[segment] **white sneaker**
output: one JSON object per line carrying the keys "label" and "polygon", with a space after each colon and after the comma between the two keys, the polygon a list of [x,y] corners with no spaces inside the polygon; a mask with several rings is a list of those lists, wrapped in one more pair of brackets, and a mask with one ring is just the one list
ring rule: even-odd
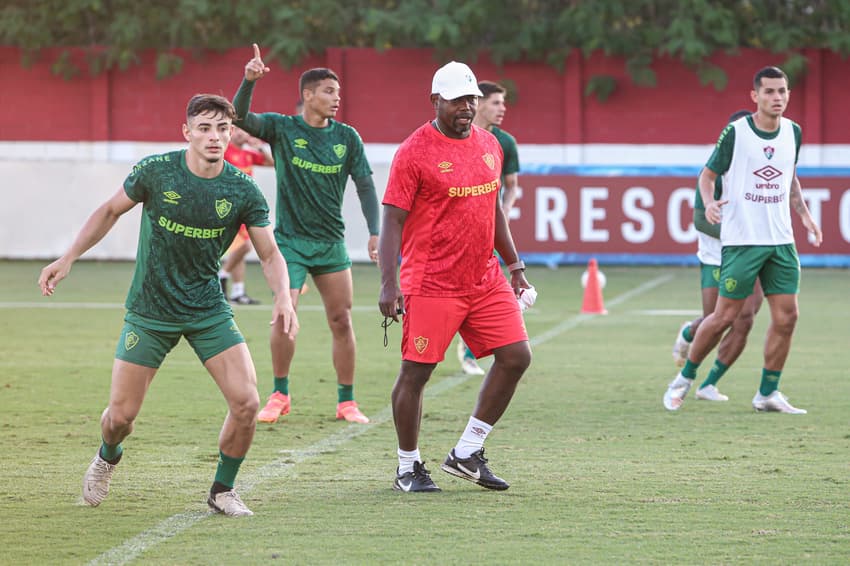
{"label": "white sneaker", "polygon": [[459,362],[462,366],[466,358],[466,346],[463,340],[459,338],[456,351]]}
{"label": "white sneaker", "polygon": [[475,359],[470,357],[464,359],[461,365],[463,372],[468,375],[484,375],[485,373],[484,369],[480,367]]}
{"label": "white sneaker", "polygon": [[112,476],[117,465],[110,464],[101,457],[100,458],[99,448],[97,453],[90,464],[83,478],[83,498],[86,504],[93,506],[97,506],[107,497]]}
{"label": "white sneaker", "polygon": [[718,388],[714,385],[709,385],[698,389],[695,393],[695,397],[700,400],[715,401],[728,401],[729,397],[719,392]]}
{"label": "white sneaker", "polygon": [[667,390],[664,395],[663,402],[665,408],[670,411],[675,411],[679,409],[683,403],[686,396],[694,380],[683,377],[680,372],[669,385]]}
{"label": "white sneaker", "polygon": [[777,412],[792,414],[807,414],[807,410],[794,407],[788,401],[785,395],[778,391],[775,391],[766,397],[757,392],[753,399],[752,404],[756,411]]}
{"label": "white sneaker", "polygon": [[686,321],[680,328],[673,346],[672,353],[673,360],[677,367],[683,367],[687,359],[689,350],[691,344],[684,339],[683,334],[685,328],[689,327],[691,323],[690,321]]}
{"label": "white sneaker", "polygon": [[475,358],[467,355],[467,348],[463,340],[460,338],[457,348],[457,355],[460,362],[463,373],[467,375],[484,375],[485,371],[479,366]]}
{"label": "white sneaker", "polygon": [[229,516],[250,516],[254,513],[247,507],[234,490],[218,493],[213,497],[211,494],[208,499],[208,505],[216,512]]}

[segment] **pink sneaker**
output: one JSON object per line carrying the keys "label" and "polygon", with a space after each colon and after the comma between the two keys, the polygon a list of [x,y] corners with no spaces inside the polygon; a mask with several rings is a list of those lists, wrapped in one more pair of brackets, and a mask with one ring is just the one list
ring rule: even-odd
{"label": "pink sneaker", "polygon": [[287,415],[290,411],[291,406],[290,395],[285,395],[279,392],[275,391],[269,397],[266,405],[259,413],[257,418],[258,422],[273,423],[281,416]]}
{"label": "pink sneaker", "polygon": [[356,401],[352,400],[338,403],[336,415],[336,419],[339,420],[343,419],[349,422],[354,422],[364,424],[370,423],[369,418],[364,415],[359,409]]}

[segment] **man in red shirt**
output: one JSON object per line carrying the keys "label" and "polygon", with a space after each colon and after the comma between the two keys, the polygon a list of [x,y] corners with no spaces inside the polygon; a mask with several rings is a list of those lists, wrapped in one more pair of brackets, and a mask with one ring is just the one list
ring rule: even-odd
{"label": "man in red shirt", "polygon": [[[251,244],[246,227],[243,225],[227,252],[225,260],[219,273],[222,289],[229,301],[236,304],[258,304],[259,302],[246,294],[245,285],[246,256],[251,250]],[[248,135],[244,130],[234,127],[230,143],[225,150],[224,159],[248,175],[253,175],[253,165],[266,166],[274,166],[272,154],[262,141]],[[228,293],[227,282],[232,278],[232,289]]]}
{"label": "man in red shirt", "polygon": [[[483,381],[476,407],[461,438],[441,466],[444,471],[496,491],[507,489],[509,484],[491,472],[484,457],[483,441],[509,405],[517,384],[531,361],[530,345],[516,297],[530,287],[498,199],[503,152],[495,136],[472,124],[481,92],[472,71],[464,63],[450,62],[434,74],[430,99],[437,116],[416,130],[401,144],[393,160],[385,196],[379,255],[382,280],[379,306],[383,315],[397,322],[403,314],[402,363],[391,397],[398,440],[399,465],[393,488],[410,492],[439,491],[420,457],[418,442],[424,387],[458,330],[476,357],[494,354],[494,361]],[[494,248],[508,264],[510,284],[503,275]],[[399,251],[402,259],[399,284]]]}

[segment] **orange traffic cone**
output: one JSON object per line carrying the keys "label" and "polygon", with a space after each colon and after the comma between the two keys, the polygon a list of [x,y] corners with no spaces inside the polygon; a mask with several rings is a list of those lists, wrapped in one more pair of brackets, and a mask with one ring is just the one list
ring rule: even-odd
{"label": "orange traffic cone", "polygon": [[600,314],[604,315],[609,313],[604,306],[601,285],[600,285],[597,261],[594,257],[589,260],[587,271],[588,276],[585,288],[581,313],[586,314]]}

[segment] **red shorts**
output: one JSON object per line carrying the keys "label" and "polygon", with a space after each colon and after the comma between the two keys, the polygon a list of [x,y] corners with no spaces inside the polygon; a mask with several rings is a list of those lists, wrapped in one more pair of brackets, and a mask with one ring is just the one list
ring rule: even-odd
{"label": "red shorts", "polygon": [[529,340],[515,294],[505,279],[500,279],[498,284],[484,294],[460,297],[442,297],[404,296],[403,333],[401,347],[403,360],[429,364],[441,362],[455,335],[459,333],[476,358],[490,355],[494,349],[511,344]]}

